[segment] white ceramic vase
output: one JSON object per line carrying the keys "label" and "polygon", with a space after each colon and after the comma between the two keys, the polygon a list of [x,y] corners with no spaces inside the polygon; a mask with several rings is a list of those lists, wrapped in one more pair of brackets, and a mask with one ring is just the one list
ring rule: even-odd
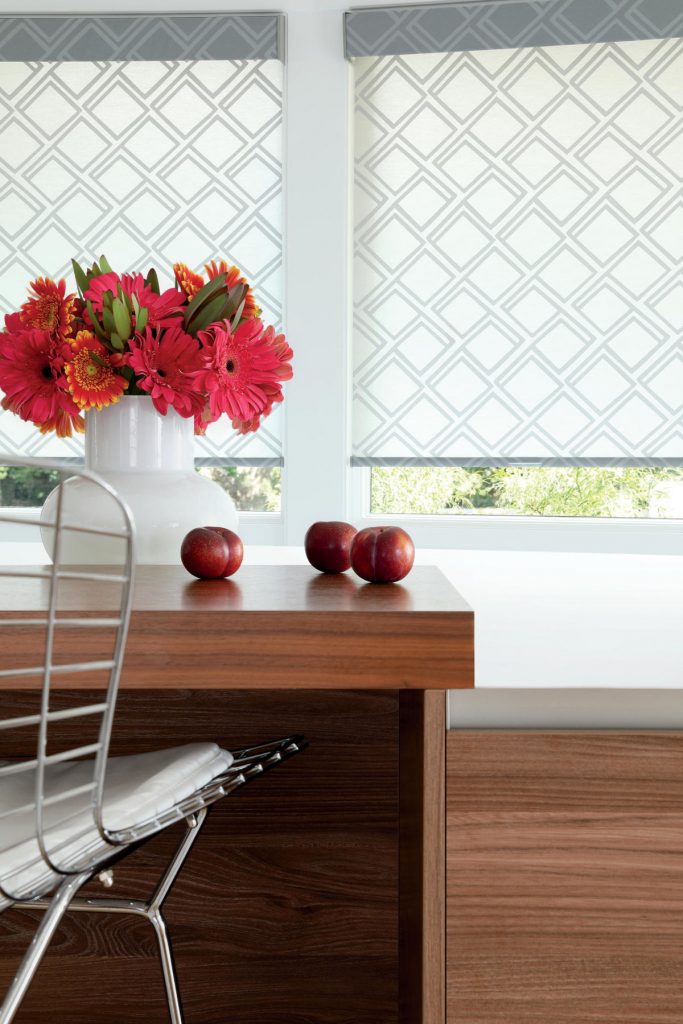
{"label": "white ceramic vase", "polygon": [[[159,415],[148,396],[129,396],[102,410],[87,412],[85,442],[87,468],[99,474],[117,490],[127,502],[133,514],[136,528],[136,561],[140,564],[180,564],[179,553],[182,539],[190,529],[204,525],[219,525],[237,531],[237,515],[232,498],[217,484],[194,471],[194,447],[193,420],[181,417],[171,407],[166,416]],[[69,522],[116,529],[122,527],[117,507],[107,502],[105,494],[86,480],[72,477],[65,485],[64,518]],[[119,558],[113,546],[121,542],[67,531],[62,537],[62,558],[66,564],[105,564]],[[43,522],[54,520],[56,508],[56,490],[47,497],[41,516]],[[45,529],[41,535],[47,551],[51,555],[51,531]]]}

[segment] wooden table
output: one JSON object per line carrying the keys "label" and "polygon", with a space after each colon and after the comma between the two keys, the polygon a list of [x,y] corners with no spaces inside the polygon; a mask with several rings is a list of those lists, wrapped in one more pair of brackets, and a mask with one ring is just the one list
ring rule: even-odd
{"label": "wooden table", "polygon": [[[444,807],[445,689],[473,686],[474,614],[437,569],[417,567],[402,585],[370,586],[348,576],[324,577],[303,566],[244,567],[233,581],[192,581],[180,567],[140,567],[118,709],[115,754],[208,738],[229,746],[299,731],[309,736],[311,748],[262,782],[217,806],[169,910],[189,1024],[301,1024],[444,1024],[445,861]],[[17,1024],[41,1024],[53,1019],[55,990],[66,1004],[61,1017],[75,1024],[95,1019],[110,1024],[165,1021],[163,999],[149,960],[152,940],[117,922],[107,930],[87,915],[72,915],[65,928],[68,940],[47,958]],[[29,618],[46,607],[47,582],[4,579],[0,585],[0,618]],[[116,591],[80,581],[62,583],[62,614],[104,613],[115,606]],[[7,912],[0,921],[0,986],[9,977],[31,924],[26,912]],[[39,638],[20,626],[3,630],[0,663],[30,664],[40,657]],[[122,886],[143,880],[164,854],[164,836],[143,849],[119,874]],[[17,710],[36,706],[36,679],[25,678],[4,686],[3,704]],[[68,630],[68,646],[56,657],[96,657],[92,630]],[[103,682],[94,675],[60,679],[55,706],[75,700],[75,689],[97,689]],[[95,1010],[83,998],[83,985],[103,995]],[[121,997],[135,988],[137,1000],[122,1012]],[[3,741],[0,756],[28,753]]]}

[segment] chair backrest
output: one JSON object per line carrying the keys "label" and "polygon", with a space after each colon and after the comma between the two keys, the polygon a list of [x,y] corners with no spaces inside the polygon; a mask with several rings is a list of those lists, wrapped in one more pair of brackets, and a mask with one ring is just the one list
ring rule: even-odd
{"label": "chair backrest", "polygon": [[[23,853],[21,874],[3,877],[0,857],[0,894],[11,900],[31,898],[17,883],[26,868],[37,865],[45,873],[71,874],[77,867],[69,857],[69,841],[64,839],[77,807],[90,806],[88,829],[105,842],[112,842],[105,827],[102,810],[106,770],[117,695],[131,612],[134,569],[135,524],[127,504],[107,482],[89,471],[44,460],[11,458],[0,454],[0,466],[55,472],[57,487],[48,505],[55,511],[40,527],[52,553],[52,566],[0,565],[0,828],[0,851],[15,837],[24,842],[30,829],[29,863]],[[99,537],[115,556],[113,565],[66,565],[62,557],[65,536]],[[78,488],[85,486],[91,495],[95,488],[98,502],[110,504],[105,516],[97,516],[97,527],[78,518]],[[59,786],[62,762],[90,759],[75,788]],[[17,509],[0,509],[0,522],[26,528],[29,521]],[[36,707],[25,708],[26,690],[35,690]],[[21,547],[12,547],[13,557],[21,556]],[[98,691],[95,696],[83,688],[84,684]],[[22,691],[22,699],[12,698],[15,691]],[[69,692],[58,699],[57,689]]]}

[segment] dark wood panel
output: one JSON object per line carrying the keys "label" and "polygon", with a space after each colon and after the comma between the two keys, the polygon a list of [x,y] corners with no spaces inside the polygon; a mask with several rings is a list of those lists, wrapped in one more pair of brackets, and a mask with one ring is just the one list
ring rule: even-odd
{"label": "dark wood panel", "polygon": [[[437,568],[417,567],[403,583],[386,586],[365,584],[350,575],[326,577],[305,566],[246,566],[233,580],[193,581],[181,567],[141,566],[137,575],[134,605],[122,683],[127,688],[161,688],[186,685],[190,677],[196,689],[345,688],[372,689],[472,687],[474,679],[474,617],[471,610]],[[47,581],[0,580],[0,617],[21,618],[36,614],[47,607]],[[116,605],[116,586],[65,580],[60,585],[64,614],[110,612]],[[16,667],[13,660],[19,655],[18,665],[39,664],[42,657],[42,632],[28,627],[3,628],[0,668]],[[64,647],[57,649],[57,662],[72,657],[75,649],[84,660],[102,656],[100,631],[70,629]],[[103,685],[96,677],[57,677],[54,686],[69,688]],[[11,683],[12,687],[35,688],[40,680],[31,677]],[[8,680],[0,680],[0,689],[11,686]]]}
{"label": "dark wood panel", "polygon": [[[231,746],[301,731],[312,743],[306,751],[216,806],[167,906],[189,1024],[398,1024],[398,693],[186,691],[126,691],[121,697],[113,753],[128,753],[206,738]],[[68,1020],[70,1024],[155,1024],[167,1021],[152,934],[145,922],[73,915],[63,924],[16,1024],[42,1024]],[[114,895],[135,895],[147,890],[167,859],[174,836],[159,836],[116,869]],[[11,910],[0,915],[0,991],[7,982],[29,937],[30,912]],[[35,705],[35,693],[5,693],[1,695],[3,712],[27,710]],[[23,753],[21,737],[1,734],[0,757]],[[72,704],[75,695],[61,693],[55,706]]]}
{"label": "dark wood panel", "polygon": [[678,1024],[683,1020],[683,991],[679,982],[683,968],[683,733],[589,732],[452,732],[448,738],[447,803],[448,850],[447,855],[448,928],[447,933],[448,1024]]}

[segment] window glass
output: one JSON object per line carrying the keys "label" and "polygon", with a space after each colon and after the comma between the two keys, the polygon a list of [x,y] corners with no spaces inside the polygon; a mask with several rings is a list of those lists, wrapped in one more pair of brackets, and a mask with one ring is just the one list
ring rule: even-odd
{"label": "window glass", "polygon": [[372,469],[370,511],[374,514],[397,515],[489,515],[620,518],[683,519],[683,469],[558,467],[472,468],[394,467]]}
{"label": "window glass", "polygon": [[[239,512],[279,512],[281,497],[281,467],[259,467],[201,466],[197,471],[220,484],[232,497]],[[42,506],[48,494],[58,484],[58,473],[49,470],[0,466],[0,507],[35,508]]]}

